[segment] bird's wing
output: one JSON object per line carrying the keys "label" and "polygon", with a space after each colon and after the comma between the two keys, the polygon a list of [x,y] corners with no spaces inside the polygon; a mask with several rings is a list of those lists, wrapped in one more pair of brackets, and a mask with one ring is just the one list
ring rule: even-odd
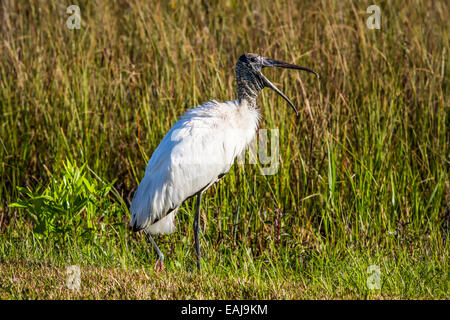
{"label": "bird's wing", "polygon": [[[223,111],[234,106],[221,106],[214,101],[193,109],[182,117],[165,136],[153,154],[147,166],[145,175],[134,196],[130,210],[132,215],[132,226],[138,230],[152,224],[162,218],[169,212],[181,205],[183,201],[208,187],[216,181],[219,175],[226,173],[232,165],[236,156],[240,153],[245,146],[241,132],[232,129],[224,122]],[[217,108],[223,112],[217,112]]]}

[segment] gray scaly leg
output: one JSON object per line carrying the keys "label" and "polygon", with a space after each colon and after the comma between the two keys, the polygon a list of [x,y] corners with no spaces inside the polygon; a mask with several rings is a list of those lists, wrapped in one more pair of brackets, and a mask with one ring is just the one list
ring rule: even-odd
{"label": "gray scaly leg", "polygon": [[154,240],[148,232],[144,232],[151,243],[158,256],[158,260],[156,262],[154,266],[154,270],[158,271],[158,272],[163,270],[164,266],[163,261],[164,263],[164,255],[159,248]]}
{"label": "gray scaly leg", "polygon": [[193,226],[195,239],[195,243],[197,255],[197,265],[199,272],[201,268],[200,264],[201,260],[200,248],[199,235],[199,218],[200,214],[201,198],[202,194],[200,191],[197,195],[196,210]]}

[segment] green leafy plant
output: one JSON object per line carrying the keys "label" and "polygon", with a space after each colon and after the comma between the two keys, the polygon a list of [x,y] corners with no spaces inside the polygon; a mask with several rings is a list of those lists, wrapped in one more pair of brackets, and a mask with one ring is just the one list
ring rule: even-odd
{"label": "green leafy plant", "polygon": [[80,167],[66,159],[60,176],[56,178],[52,177],[51,181],[44,187],[39,187],[35,190],[28,188],[18,187],[21,195],[20,200],[10,205],[10,207],[21,208],[30,218],[34,227],[34,232],[39,239],[46,239],[51,238],[56,241],[65,242],[71,237],[76,240],[86,240],[97,236],[98,231],[104,230],[105,224],[117,222],[117,217],[121,218],[119,212],[120,206],[117,202],[111,201],[109,194],[111,193],[113,183],[106,184],[97,177],[93,179],[85,163]]}

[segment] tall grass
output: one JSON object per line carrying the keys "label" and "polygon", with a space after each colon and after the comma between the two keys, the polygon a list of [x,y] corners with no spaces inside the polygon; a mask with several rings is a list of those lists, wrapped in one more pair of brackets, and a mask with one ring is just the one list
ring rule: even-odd
{"label": "tall grass", "polygon": [[[284,93],[303,109],[299,121],[295,118],[286,103],[269,90],[263,92],[258,101],[263,115],[262,128],[280,128],[280,171],[274,176],[262,176],[255,165],[234,166],[226,177],[207,191],[202,209],[203,248],[212,273],[223,269],[252,274],[257,280],[273,270],[275,276],[297,273],[323,289],[365,282],[365,268],[372,263],[390,265],[393,295],[414,296],[414,292],[398,288],[403,271],[416,265],[410,279],[422,279],[418,295],[441,296],[449,289],[440,282],[448,279],[449,169],[448,32],[449,8],[445,2],[408,1],[407,5],[393,1],[381,1],[381,30],[369,30],[366,25],[368,1],[298,1],[214,2],[80,1],[82,22],[79,31],[66,28],[68,1],[55,2],[39,1],[22,2],[5,0],[0,6],[0,53],[1,57],[0,74],[0,224],[3,246],[1,260],[24,257],[27,252],[36,252],[36,259],[52,259],[51,252],[43,257],[32,231],[33,225],[23,210],[9,206],[21,198],[18,187],[45,188],[63,167],[66,159],[84,164],[103,181],[114,182],[114,188],[127,205],[144,173],[146,163],[163,136],[182,113],[192,107],[212,99],[223,101],[235,99],[234,65],[240,53],[251,52],[306,66],[321,73],[320,81],[293,71],[267,70],[267,77],[280,85]],[[146,253],[144,239],[126,232],[127,210],[122,209],[116,221],[123,221],[121,235],[107,233],[106,238],[120,237],[117,247],[111,243],[110,259],[96,258],[89,254],[76,258],[75,250],[59,254],[89,263],[129,265],[150,264],[154,258]],[[194,258],[192,227],[194,199],[184,204],[177,216],[178,233],[158,238],[173,268],[184,268],[184,261]],[[354,277],[348,266],[358,262],[360,273]],[[342,281],[331,276],[337,269],[347,275]],[[321,285],[317,271],[325,277]],[[118,203],[117,197],[109,197],[109,201]]]}

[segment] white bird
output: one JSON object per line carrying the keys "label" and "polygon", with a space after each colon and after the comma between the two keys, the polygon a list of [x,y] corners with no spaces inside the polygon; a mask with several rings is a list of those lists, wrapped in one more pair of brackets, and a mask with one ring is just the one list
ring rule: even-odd
{"label": "white bird", "polygon": [[256,102],[258,94],[265,86],[271,88],[286,100],[297,114],[297,110],[290,100],[263,75],[261,71],[264,67],[275,67],[304,70],[319,75],[310,69],[248,53],[241,56],[236,65],[236,74],[238,99],[221,103],[214,100],[207,102],[188,111],[174,125],[164,137],[147,164],[145,174],[134,195],[130,209],[133,232],[143,230],[152,244],[158,256],[154,269],[163,270],[164,255],[150,235],[172,233],[175,229],[174,221],[177,210],[185,200],[197,195],[195,218],[193,224],[197,257],[197,266],[200,271],[199,217],[202,193],[229,171],[236,157],[243,152],[256,133],[260,117]]}

